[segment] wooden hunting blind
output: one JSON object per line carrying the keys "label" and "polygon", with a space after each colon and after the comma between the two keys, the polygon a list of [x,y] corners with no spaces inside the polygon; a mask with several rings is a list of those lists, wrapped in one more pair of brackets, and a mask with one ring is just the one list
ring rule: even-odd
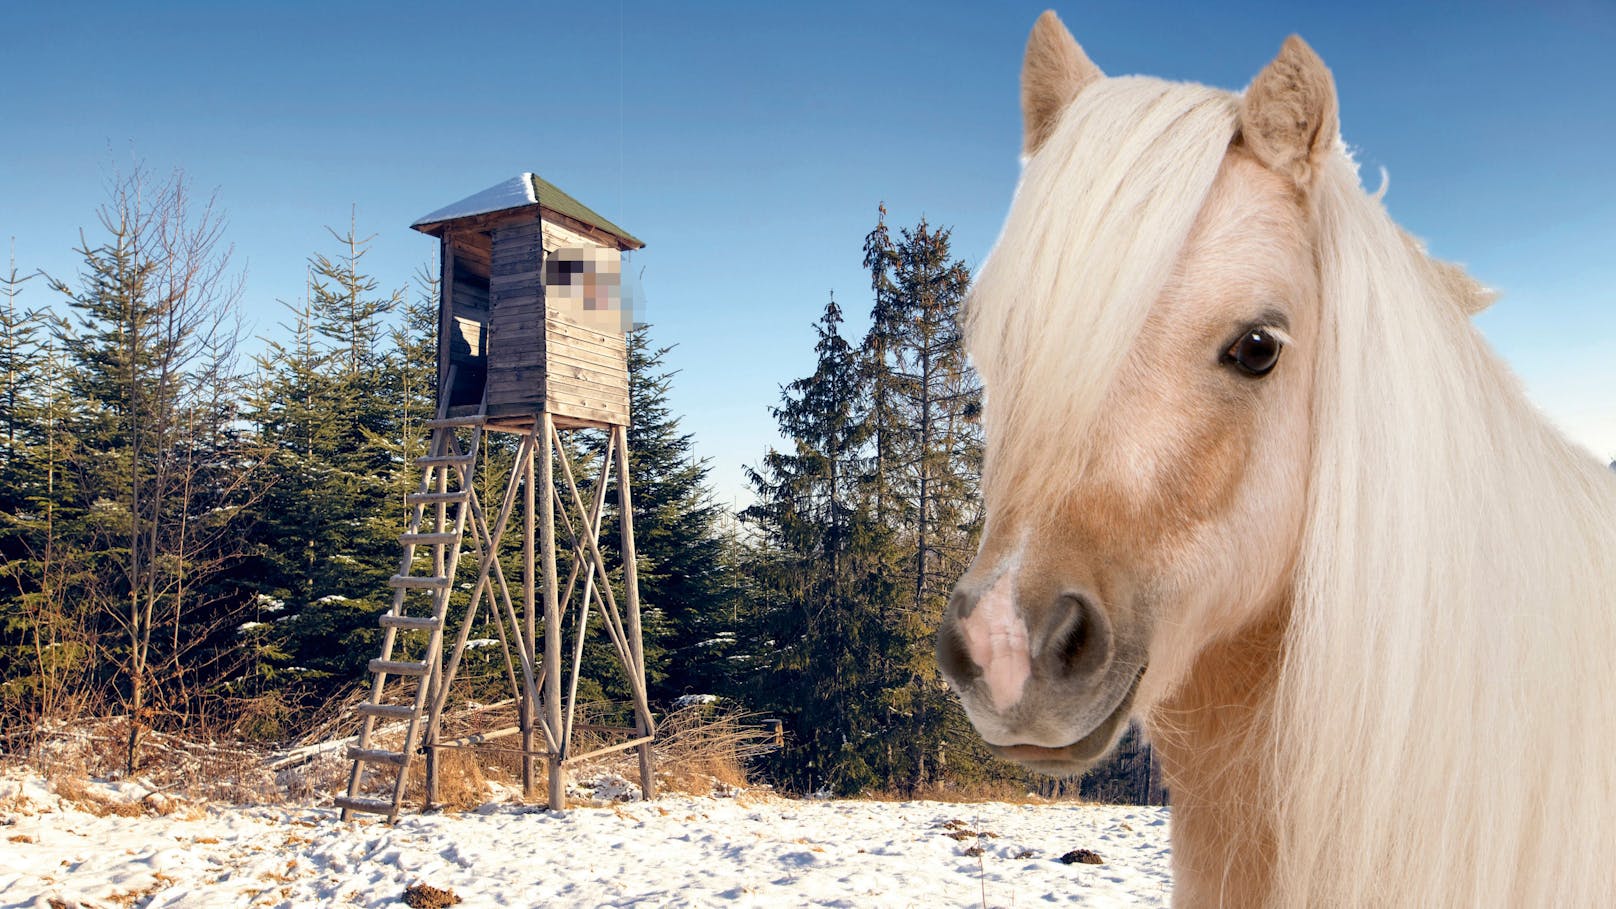
{"label": "wooden hunting blind", "polygon": [[486,382],[488,416],[493,419],[548,410],[561,424],[626,425],[628,416],[624,309],[621,296],[621,252],[643,248],[643,242],[536,175],[525,173],[421,218],[412,227],[440,239],[443,277],[440,316],[439,384],[448,388],[452,416],[481,402]]}
{"label": "wooden hunting blind", "polygon": [[[440,240],[441,272],[438,347],[438,409],[427,454],[415,462],[423,470],[420,490],[405,498],[410,510],[399,573],[391,578],[392,607],[378,619],[383,635],[369,702],[358,707],[362,721],[346,795],[337,799],[344,820],[356,811],[398,816],[415,754],[426,756],[425,802],[436,802],[440,752],[520,735],[520,752],[525,793],[536,790],[535,759],[546,760],[550,808],[564,808],[566,767],[574,761],[629,748],[638,749],[642,792],[654,796],[653,723],[646,694],[626,433],[630,418],[625,332],[632,327],[633,307],[622,285],[622,253],[644,247],[638,239],[536,174],[524,173],[425,216],[411,226]],[[474,624],[497,632],[512,698],[480,709],[514,708],[515,724],[450,740],[443,735],[445,709]],[[633,726],[575,723],[585,637],[604,632],[631,688]],[[486,432],[514,433],[520,441],[497,511],[485,513],[473,479]],[[620,531],[622,609],[598,541],[609,490],[613,490]],[[562,433],[580,430],[604,431],[595,477],[589,477]],[[509,582],[497,554],[516,513],[520,513],[521,577]],[[396,768],[389,798],[370,797],[376,764]],[[572,748],[574,728],[586,729],[605,742],[581,754]],[[456,582],[462,551],[470,552],[478,566],[474,581]],[[569,549],[569,578],[558,584],[558,546]],[[456,617],[460,628],[451,641],[443,633]],[[399,748],[376,746],[382,738],[403,742]]]}

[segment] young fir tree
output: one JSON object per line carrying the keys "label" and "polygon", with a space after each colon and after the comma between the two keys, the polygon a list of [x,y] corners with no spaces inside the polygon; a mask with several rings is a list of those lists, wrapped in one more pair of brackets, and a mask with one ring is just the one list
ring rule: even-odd
{"label": "young fir tree", "polygon": [[321,554],[344,576],[331,578],[337,586],[326,593],[328,605],[337,623],[347,622],[353,609],[371,613],[375,597],[385,595],[384,580],[393,573],[390,563],[397,554],[397,522],[388,520],[377,521],[373,518],[400,505],[391,496],[399,471],[396,454],[405,402],[398,398],[386,319],[401,304],[403,290],[379,295],[380,282],[361,268],[371,238],[360,239],[353,223],[345,234],[330,231],[341,251],[336,259],[317,253],[311,260],[310,306],[314,330],[327,344],[330,413],[326,417],[334,423],[334,445],[324,456],[342,504],[337,516],[348,528],[336,547]]}
{"label": "young fir tree", "polygon": [[319,343],[308,296],[295,305],[284,304],[291,315],[287,341],[267,340],[265,352],[255,358],[259,376],[248,398],[247,416],[255,429],[268,487],[250,532],[253,557],[244,575],[257,580],[253,623],[242,644],[253,654],[252,687],[276,687],[293,679],[283,677],[296,658],[298,669],[290,673],[313,679],[346,674],[346,662],[330,663],[333,654],[321,650],[339,645],[334,635],[322,635],[316,622],[304,615],[330,585],[332,565],[322,554],[339,549],[346,530],[330,517],[347,507],[327,456],[341,444],[329,367],[330,355]]}
{"label": "young fir tree", "polygon": [[38,354],[29,373],[27,402],[11,454],[11,473],[22,485],[14,494],[15,510],[0,512],[0,530],[6,552],[0,572],[0,627],[5,655],[0,661],[0,706],[7,715],[42,720],[81,713],[80,704],[96,700],[97,687],[84,684],[89,671],[91,627],[83,601],[73,593],[88,586],[90,570],[70,533],[81,513],[73,505],[69,472],[78,457],[71,428],[77,420],[78,404],[67,388],[67,364],[55,335],[61,325],[40,312],[41,323],[49,333],[40,338]]}
{"label": "young fir tree", "polygon": [[400,302],[400,321],[387,332],[389,343],[384,362],[386,378],[384,399],[392,409],[390,433],[373,435],[374,442],[386,455],[390,470],[385,506],[367,518],[367,534],[394,541],[404,531],[409,514],[403,497],[419,488],[424,472],[415,461],[427,453],[431,433],[426,424],[436,416],[437,390],[437,349],[439,278],[431,266],[421,266],[414,276],[416,295]]}
{"label": "young fir tree", "polygon": [[23,309],[18,299],[29,276],[18,275],[13,253],[7,273],[0,277],[0,708],[6,715],[38,718],[41,650],[39,619],[29,598],[37,592],[38,579],[31,555],[37,528],[30,505],[37,498],[40,475],[37,462],[41,429],[40,385],[43,370],[42,319],[38,314]]}
{"label": "young fir tree", "polygon": [[361,268],[368,244],[351,224],[346,234],[332,231],[340,252],[334,257],[320,253],[310,256],[308,294],[292,311],[289,344],[271,343],[258,361],[261,376],[248,410],[274,482],[253,534],[259,565],[257,602],[265,625],[253,639],[263,675],[291,672],[301,679],[306,692],[318,700],[345,689],[362,676],[379,634],[373,617],[389,602],[385,579],[395,571],[403,509],[399,493],[408,464],[401,446],[401,415],[421,406],[419,380],[410,379],[391,347],[386,317],[397,308],[402,293],[379,294],[380,282]]}
{"label": "young fir tree", "polygon": [[[30,276],[19,275],[13,253],[6,274],[0,277],[0,564],[8,565],[23,557],[23,547],[11,520],[22,510],[35,477],[28,456],[38,442],[38,386],[43,355],[41,340],[43,321],[38,314],[23,309],[19,301],[25,283]],[[6,603],[8,597],[17,592],[0,571],[0,604]]]}
{"label": "young fir tree", "polygon": [[812,376],[789,383],[773,413],[792,450],[768,452],[760,469],[748,471],[758,501],[742,515],[754,530],[761,549],[757,574],[761,625],[755,632],[765,654],[753,703],[782,717],[789,743],[775,758],[783,782],[799,789],[825,787],[847,794],[885,781],[883,737],[889,718],[884,680],[877,676],[882,656],[893,648],[889,628],[880,618],[895,604],[899,590],[889,570],[890,535],[876,518],[872,500],[868,432],[856,353],[840,333],[841,311],[832,298],[818,324],[817,365]]}

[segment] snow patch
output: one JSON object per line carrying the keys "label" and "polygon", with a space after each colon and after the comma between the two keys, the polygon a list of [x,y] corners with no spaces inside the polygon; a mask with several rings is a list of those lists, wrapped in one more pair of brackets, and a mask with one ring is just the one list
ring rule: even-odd
{"label": "snow patch", "polygon": [[[36,775],[4,772],[0,782],[0,906],[233,906],[240,905],[397,907],[407,886],[417,883],[452,890],[470,906],[735,905],[753,907],[850,906],[1167,906],[1171,900],[1167,808],[1129,806],[961,804],[931,802],[793,801],[771,796],[724,799],[678,796],[551,813],[533,805],[491,804],[465,814],[406,812],[393,827],[372,819],[342,824],[331,809],[215,805],[170,814],[94,812],[59,797]],[[151,791],[136,782],[93,786],[108,803],[148,800]],[[1060,857],[1080,849],[1097,852],[1105,864],[1062,864]]]}

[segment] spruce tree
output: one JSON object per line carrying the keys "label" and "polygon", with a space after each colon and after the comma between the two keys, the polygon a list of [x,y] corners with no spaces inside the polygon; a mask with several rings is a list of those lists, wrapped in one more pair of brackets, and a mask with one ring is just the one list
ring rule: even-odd
{"label": "spruce tree", "polygon": [[890,548],[887,531],[876,518],[872,502],[868,431],[856,353],[841,334],[842,313],[832,297],[816,327],[818,360],[814,374],[786,385],[774,414],[792,450],[770,450],[759,468],[748,471],[758,501],[743,513],[758,539],[759,627],[753,631],[763,650],[753,702],[782,716],[789,739],[775,763],[788,785],[850,793],[884,782],[882,738],[887,718],[885,691],[872,671],[892,645],[882,618],[899,593],[883,556]]}
{"label": "spruce tree", "polygon": [[966,360],[959,324],[971,276],[965,264],[951,256],[950,230],[932,228],[925,219],[894,237],[886,225],[883,205],[876,228],[865,238],[864,253],[873,293],[872,324],[861,346],[861,365],[872,401],[866,419],[876,452],[875,484],[882,521],[896,537],[901,551],[896,567],[908,591],[903,607],[888,616],[894,645],[881,664],[892,697],[893,727],[893,780],[916,788],[937,777],[953,733],[964,728],[959,709],[938,685],[930,641],[951,589],[975,550],[980,520],[981,433],[976,418],[980,408],[980,384]]}

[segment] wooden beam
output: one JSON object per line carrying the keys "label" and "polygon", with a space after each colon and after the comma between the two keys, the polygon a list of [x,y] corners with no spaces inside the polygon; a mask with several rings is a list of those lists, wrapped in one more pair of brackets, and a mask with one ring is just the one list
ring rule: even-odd
{"label": "wooden beam", "polygon": [[[649,712],[648,699],[644,681],[643,664],[631,659],[625,662],[626,676],[637,702],[636,706],[648,716]],[[585,509],[567,463],[563,460],[562,465],[574,506],[579,513],[583,513]],[[589,546],[590,554],[597,564],[603,576],[606,576],[605,561],[600,551],[596,540],[584,534],[583,539]],[[605,597],[605,609],[614,615],[618,612],[615,596],[610,585],[606,584],[600,588]],[[626,436],[619,438],[619,465],[625,464],[626,452]],[[551,428],[558,443],[560,439],[559,432]]]}
{"label": "wooden beam", "polygon": [[[559,439],[550,415],[547,411],[541,417],[544,457],[542,467],[542,500],[544,504],[541,522],[545,601],[546,641],[545,661],[546,677],[546,716],[552,729],[561,730],[561,621],[557,585],[557,559],[555,533],[555,511],[551,503],[554,493],[554,463],[552,444]],[[549,755],[548,803],[552,810],[560,811],[565,809],[565,752],[569,743],[563,740],[557,752]],[[533,485],[530,481],[528,485],[528,512],[533,513],[535,499]],[[530,549],[527,561],[532,561]]]}
{"label": "wooden beam", "polygon": [[[537,624],[535,594],[536,575],[534,559],[535,518],[533,489],[535,464],[530,460],[521,476],[521,484],[524,488],[522,554],[523,588],[523,618],[529,661],[537,660]],[[523,799],[532,799],[536,792],[535,764],[533,759],[534,731],[538,708],[537,699],[531,689],[524,699],[521,714],[523,759],[522,764]],[[546,698],[551,696],[550,677],[555,667],[550,659],[547,645],[541,687]],[[551,458],[549,440],[542,441],[544,471],[548,471]],[[537,444],[539,440],[527,435],[523,444]],[[557,724],[549,723],[553,731],[558,729]],[[552,632],[546,627],[546,638]],[[558,748],[565,743],[557,741]],[[518,478],[513,475],[512,483]]]}
{"label": "wooden beam", "polygon": [[[574,631],[575,641],[566,705],[564,740],[570,742],[576,714],[576,696],[581,666],[582,654],[587,633],[591,602],[597,565],[590,560],[585,575],[585,584],[579,607],[579,620]],[[613,437],[608,435],[607,444],[603,450],[600,474],[602,481],[597,489],[592,513],[578,516],[584,523],[581,531],[573,531],[570,519],[567,523],[569,533],[575,541],[573,578],[576,577],[578,565],[582,564],[583,544],[578,532],[587,533],[598,539],[605,498],[605,477],[609,474],[613,453]],[[574,580],[569,579],[569,583],[561,598],[564,605],[570,603]],[[564,448],[561,453],[563,461],[568,460]],[[602,583],[609,583],[609,579],[602,573]],[[561,515],[566,518],[566,508],[561,508]]]}
{"label": "wooden beam", "polygon": [[[637,747],[644,749],[649,746],[654,736],[650,735],[644,735],[627,741],[598,748],[569,758],[574,762],[605,754]],[[642,790],[645,794],[644,798],[649,799],[654,797],[654,790],[645,790],[642,783]]]}
{"label": "wooden beam", "polygon": [[[627,601],[628,638],[634,664],[632,672],[636,673],[643,689],[645,676],[635,542],[634,538],[632,500],[625,425],[612,430],[622,448],[622,455],[618,460],[617,473],[625,597]],[[636,728],[642,735],[638,750],[643,798],[650,799],[655,797],[654,759],[651,744],[654,727],[648,704],[643,698],[636,713]]]}
{"label": "wooden beam", "polygon": [[465,736],[432,746],[436,748],[455,747],[466,747],[511,736],[523,731],[521,725],[514,725],[490,731]]}

